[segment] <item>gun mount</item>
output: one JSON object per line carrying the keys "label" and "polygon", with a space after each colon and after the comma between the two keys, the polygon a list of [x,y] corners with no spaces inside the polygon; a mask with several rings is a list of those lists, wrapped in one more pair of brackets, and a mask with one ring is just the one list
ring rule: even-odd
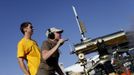
{"label": "gun mount", "polygon": [[112,48],[112,49],[117,47],[118,46],[122,49],[124,49],[129,46],[127,46],[128,44],[128,42],[126,34],[124,31],[120,31],[107,35],[100,37],[90,40],[88,40],[75,44],[74,47],[75,48],[74,53],[79,54],[80,53],[87,54],[92,52],[97,51],[97,44],[96,46],[97,42],[97,41],[102,40],[104,40],[104,43],[108,46]]}

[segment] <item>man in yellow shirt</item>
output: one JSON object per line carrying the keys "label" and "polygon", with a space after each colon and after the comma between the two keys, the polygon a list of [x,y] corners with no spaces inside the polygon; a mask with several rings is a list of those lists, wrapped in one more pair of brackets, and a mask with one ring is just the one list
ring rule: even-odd
{"label": "man in yellow shirt", "polygon": [[[20,67],[24,73],[26,75],[36,75],[37,70],[40,62],[40,50],[36,42],[37,41],[32,40],[31,37],[33,33],[33,30],[32,23],[28,22],[25,22],[21,24],[20,29],[23,34],[24,34],[23,38],[19,41],[17,48],[17,54],[18,62]],[[26,60],[26,64],[25,62]]]}

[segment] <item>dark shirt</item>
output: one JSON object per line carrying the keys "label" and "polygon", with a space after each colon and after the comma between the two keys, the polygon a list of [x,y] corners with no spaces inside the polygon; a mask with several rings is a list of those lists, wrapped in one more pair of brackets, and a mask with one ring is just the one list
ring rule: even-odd
{"label": "dark shirt", "polygon": [[[54,70],[56,66],[58,66],[59,52],[59,50],[57,50],[53,53],[55,54],[51,54],[53,55],[46,60],[44,60],[41,56],[41,62],[40,67],[41,67],[47,70]],[[48,39],[49,40],[43,41],[43,43],[41,49],[41,51],[45,50],[49,50],[48,51],[52,49],[57,43],[57,41],[53,41]]]}

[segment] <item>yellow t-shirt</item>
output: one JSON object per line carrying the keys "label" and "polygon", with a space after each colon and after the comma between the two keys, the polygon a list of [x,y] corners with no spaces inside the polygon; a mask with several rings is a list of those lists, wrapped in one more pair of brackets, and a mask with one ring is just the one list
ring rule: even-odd
{"label": "yellow t-shirt", "polygon": [[36,42],[32,40],[23,38],[19,41],[18,45],[17,49],[18,48],[17,54],[17,58],[22,57],[23,57],[27,60],[27,64],[30,72],[31,74],[32,75],[36,75],[37,70],[40,63],[40,50]]}

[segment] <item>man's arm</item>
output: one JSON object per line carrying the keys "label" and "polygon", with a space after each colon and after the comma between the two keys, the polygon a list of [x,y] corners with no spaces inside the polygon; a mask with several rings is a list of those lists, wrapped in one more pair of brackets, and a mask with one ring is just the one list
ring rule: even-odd
{"label": "man's arm", "polygon": [[49,51],[47,50],[43,50],[42,52],[42,56],[44,60],[46,60],[59,48],[64,42],[63,38],[62,40],[61,38],[56,45],[50,50]]}
{"label": "man's arm", "polygon": [[18,61],[19,65],[22,70],[23,71],[25,75],[30,75],[29,71],[26,66],[24,62],[24,58],[20,57],[19,56]]}

